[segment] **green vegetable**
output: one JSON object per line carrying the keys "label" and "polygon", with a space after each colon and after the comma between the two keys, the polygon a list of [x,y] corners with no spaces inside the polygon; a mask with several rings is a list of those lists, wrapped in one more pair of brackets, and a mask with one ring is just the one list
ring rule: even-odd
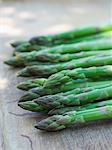
{"label": "green vegetable", "polygon": [[83,27],[66,32],[60,33],[59,33],[55,35],[54,35],[38,36],[31,39],[30,40],[29,42],[32,44],[40,45],[51,46],[62,44],[67,42],[67,44],[70,40],[74,40],[78,38],[83,37],[90,35],[95,35],[93,34],[101,33],[107,31],[111,31],[112,29],[112,25],[103,25],[105,26],[97,27],[92,26],[90,27]]}
{"label": "green vegetable", "polygon": [[[49,112],[49,114],[59,114],[60,112],[60,115],[63,111],[63,113],[68,111],[77,110],[83,110],[91,108],[95,108],[98,107],[112,104],[112,100],[108,100],[108,101],[101,102],[92,104],[93,103],[88,104],[84,106],[80,106],[66,107],[61,108],[57,109],[54,109]],[[30,111],[39,112],[43,112],[45,110],[49,110],[45,108],[47,107],[45,107],[37,103],[39,101],[33,100],[35,101],[29,101],[21,102],[20,101],[18,105],[22,108]],[[109,85],[103,85],[101,86],[92,87],[84,88],[77,88],[74,90],[69,91],[64,93],[63,92],[61,93],[57,93],[59,94],[52,95],[52,97],[54,100],[60,98],[60,96],[66,96],[72,94],[76,94],[74,95],[78,94],[83,93],[90,91],[91,91],[97,88],[99,89],[101,88],[111,86]]]}
{"label": "green vegetable", "polygon": [[[29,61],[35,61],[39,60],[40,61],[45,60],[46,55],[48,60],[52,62],[53,58],[51,57],[50,57],[50,53],[53,54],[51,53],[55,54],[54,53],[58,55],[59,56],[58,54],[75,53],[83,51],[90,51],[105,50],[112,49],[112,40],[100,40],[102,41],[88,42],[84,42],[76,44],[70,44],[58,46],[53,48],[45,49],[40,52],[35,52],[35,51],[31,53],[29,53],[17,54],[16,57],[14,57],[4,62],[9,65],[11,65],[16,67],[19,66],[24,66],[29,65]],[[72,59],[80,57],[80,56],[80,53],[78,57],[78,54],[73,54],[71,55],[69,54],[64,56],[58,57],[58,60],[55,60],[56,58],[54,59],[54,63],[55,61],[59,61],[58,62],[62,60],[65,61],[72,60]],[[86,53],[82,55],[84,56],[81,56],[82,57],[84,57],[88,56],[95,55],[98,53],[97,51],[96,54],[93,54],[96,52],[92,52],[90,53]],[[110,50],[110,54],[109,53],[108,51],[107,54],[103,53],[106,55],[110,55],[111,55],[111,51]],[[36,63],[39,64],[39,62]],[[48,58],[49,56],[50,58]]]}
{"label": "green vegetable", "polygon": [[16,41],[14,42],[13,43],[12,41],[11,46],[15,48],[23,44],[28,44],[30,42],[24,41]]}
{"label": "green vegetable", "polygon": [[112,107],[112,98],[111,100],[107,100],[99,102],[94,103],[90,103],[82,106],[73,106],[69,107],[71,106],[59,108],[55,108],[49,111],[49,115],[56,115],[63,114],[70,111],[80,111],[84,110],[91,109],[104,106],[108,106],[111,105]]}
{"label": "green vegetable", "polygon": [[33,45],[31,43],[27,42],[19,45],[15,48],[15,52],[29,52],[34,50],[38,51],[42,49],[43,49],[47,48],[45,46]]}
{"label": "green vegetable", "polygon": [[41,121],[37,123],[37,125],[35,126],[37,129],[49,131],[56,131],[66,128],[71,125],[74,124],[81,123],[85,123],[87,122],[100,120],[105,119],[112,119],[112,106],[105,106],[103,107],[97,108],[85,110],[83,111],[77,111],[79,112],[73,111],[69,112],[62,115],[56,115],[49,117],[48,118]]}
{"label": "green vegetable", "polygon": [[51,63],[50,62],[46,62],[34,61],[27,61],[24,59],[22,59],[17,57],[13,57],[8,60],[5,60],[4,63],[11,66],[16,67],[22,67],[36,65],[51,65]]}
{"label": "green vegetable", "polygon": [[22,82],[17,85],[17,88],[24,90],[28,90],[35,87],[39,87],[43,86],[43,85],[46,81],[48,79],[42,78],[38,79],[33,79]]}
{"label": "green vegetable", "polygon": [[[97,86],[85,88],[77,88],[73,90],[68,91],[64,93],[62,92],[63,93],[59,93],[51,96],[53,97],[51,98],[54,98],[54,100],[59,97],[60,99],[60,96],[66,96],[72,94],[78,94],[86,92],[91,91],[98,88],[99,89],[101,88],[110,86],[110,84],[108,85]],[[31,101],[19,102],[18,104],[21,108],[31,111],[40,112],[40,111],[44,112],[42,111],[46,110],[46,107],[45,107],[41,105],[36,102],[36,99]],[[76,106],[74,107],[68,107],[60,108],[59,111],[60,112],[68,110],[68,111],[70,110],[74,110],[74,108],[78,110],[81,110],[79,109],[83,107],[79,106]],[[86,108],[91,108],[100,106],[100,104],[93,104],[93,106],[90,106],[88,104]],[[112,102],[109,102],[105,104],[109,104]],[[49,112],[51,113],[54,111]],[[102,104],[103,106],[103,103]]]}
{"label": "green vegetable", "polygon": [[[46,109],[44,106],[38,104],[33,101],[22,101],[24,102],[19,102],[18,105],[22,108],[30,111],[34,111],[38,112],[43,111]],[[90,88],[83,88],[85,89],[78,88],[74,90],[68,91],[69,92],[55,94],[55,96],[60,95],[58,96],[62,95],[65,96],[73,93],[77,94],[92,90],[95,88],[92,87]]]}
{"label": "green vegetable", "polygon": [[[98,87],[111,86],[112,84],[111,80],[109,81],[98,81],[94,82],[90,81],[87,82],[86,80],[77,80],[75,81],[68,82],[63,85],[47,87],[40,87],[39,89],[39,87],[31,89],[32,90],[28,90],[30,91],[26,93],[28,94],[23,95],[20,99],[20,103],[22,101],[29,101],[37,98],[41,96],[48,95],[56,94],[62,92],[66,92],[71,90],[76,89],[77,92],[77,88],[86,88],[91,87],[95,88]],[[54,96],[53,99],[55,98]]]}
{"label": "green vegetable", "polygon": [[[21,66],[23,67],[29,65],[37,64],[38,65],[40,64],[45,65],[53,63],[64,62],[68,61],[82,58],[90,56],[96,56],[100,55],[98,56],[105,54],[103,55],[109,56],[107,55],[112,55],[112,50],[109,50],[105,53],[104,49],[103,51],[95,51],[81,52],[73,54],[45,54],[47,53],[43,54],[38,54],[38,52],[34,51],[33,51],[29,53],[22,53],[18,54],[14,57],[10,58],[9,60],[5,61],[6,64],[16,67],[17,65],[17,67]],[[48,63],[43,63],[46,62]]]}
{"label": "green vegetable", "polygon": [[112,49],[112,41],[110,37],[109,39],[103,40],[88,41],[84,42],[69,44],[61,45],[54,47],[51,48],[47,48],[43,50],[38,52],[38,54],[49,53],[55,54],[58,53],[62,54],[71,53],[75,53],[83,51],[90,51],[105,50]]}
{"label": "green vegetable", "polygon": [[[112,34],[112,32],[110,32],[111,30],[109,29],[109,32],[106,32],[98,34],[90,35],[82,37],[75,38],[66,40],[67,41],[64,41],[57,45],[64,44],[76,43],[78,42],[89,41],[101,39],[106,39],[111,38]],[[38,51],[44,49],[44,48],[48,48],[48,45],[43,45],[45,46],[36,44],[31,44],[28,42],[23,42],[23,45],[22,43],[21,45],[22,42],[16,42],[11,44],[14,46],[16,46],[15,51],[16,52],[29,52],[34,50]],[[58,44],[55,44],[51,43],[49,46],[49,47],[53,47],[54,46]]]}
{"label": "green vegetable", "polygon": [[24,109],[29,111],[36,112],[48,112],[48,110],[41,105],[37,104],[32,101],[28,101],[24,102],[19,102],[18,105],[19,106]]}
{"label": "green vegetable", "polygon": [[86,58],[82,58],[77,60],[73,60],[65,63],[61,63],[53,65],[46,65],[40,66],[42,65],[38,66],[40,65],[29,66],[21,70],[18,74],[18,76],[28,77],[32,76],[47,77],[62,70],[71,69],[69,70],[81,67],[86,68],[86,67],[99,66],[108,65],[112,65],[112,56],[109,56],[103,55],[101,56],[91,56]]}
{"label": "green vegetable", "polygon": [[108,66],[110,65],[106,66],[97,67],[83,68],[79,68],[71,70],[64,70],[52,75],[48,78],[44,84],[45,87],[50,86],[61,84],[63,84],[67,82],[69,82],[73,80],[80,79],[89,78],[96,79],[100,79],[102,77],[112,77],[112,65]]}
{"label": "green vegetable", "polygon": [[60,108],[58,107],[69,106],[82,105],[93,102],[100,100],[104,100],[107,99],[112,98],[112,86],[108,86],[110,87],[105,87],[100,89],[96,89],[88,92],[82,93],[75,95],[76,94],[72,94],[65,96],[60,96],[60,97],[58,96],[55,100],[53,96],[53,99],[51,95],[51,97],[49,96],[39,97],[41,98],[36,99],[36,101],[35,102],[44,106],[47,108],[53,108],[57,107]]}

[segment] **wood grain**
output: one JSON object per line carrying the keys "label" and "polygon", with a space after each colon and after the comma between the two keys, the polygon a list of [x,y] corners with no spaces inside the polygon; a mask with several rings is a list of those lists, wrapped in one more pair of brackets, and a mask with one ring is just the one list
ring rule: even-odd
{"label": "wood grain", "polygon": [[49,33],[55,33],[60,31],[64,31],[70,29],[74,27],[78,27],[82,25],[93,24],[100,24],[110,20],[110,0],[96,0],[92,1],[84,0],[71,0],[67,1],[63,0],[58,1],[52,0],[41,0],[36,1],[32,0],[27,2],[4,2],[0,3],[1,7],[0,12],[0,17],[2,28],[0,38],[1,39],[0,44],[0,150],[112,150],[112,121],[105,121],[94,123],[90,123],[82,126],[76,127],[74,126],[61,132],[49,133],[42,132],[34,128],[34,124],[36,123],[36,120],[40,120],[43,117],[38,114],[25,111],[21,109],[17,106],[17,101],[24,92],[20,91],[16,88],[17,83],[25,79],[16,77],[17,70],[9,67],[3,64],[3,60],[11,56],[12,50],[8,43],[13,40],[28,38],[34,35]]}

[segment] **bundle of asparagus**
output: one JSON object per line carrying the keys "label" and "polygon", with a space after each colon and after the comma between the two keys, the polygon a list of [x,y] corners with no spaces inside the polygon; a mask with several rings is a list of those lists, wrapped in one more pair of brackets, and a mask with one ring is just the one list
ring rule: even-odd
{"label": "bundle of asparagus", "polygon": [[3,61],[7,64],[14,67],[21,67],[22,69],[17,74],[18,76],[27,77],[36,77],[18,84],[17,88],[28,92],[20,98],[17,105],[26,110],[34,112],[42,112],[51,116],[39,122],[35,127],[42,130],[51,131],[55,131],[63,129],[73,124],[82,123],[90,121],[94,121],[102,119],[112,119],[112,55],[112,25],[106,25],[98,27],[93,26],[89,27],[83,27],[66,32],[61,33],[54,35],[49,35],[34,37],[26,41],[17,41],[11,44],[14,49],[13,56],[9,60]]}

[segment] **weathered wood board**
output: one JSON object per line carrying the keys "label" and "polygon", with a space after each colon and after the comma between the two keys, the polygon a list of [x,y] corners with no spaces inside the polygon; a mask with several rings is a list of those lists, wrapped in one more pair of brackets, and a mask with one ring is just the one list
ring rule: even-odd
{"label": "weathered wood board", "polygon": [[13,40],[28,38],[34,35],[44,34],[49,33],[55,33],[60,31],[64,31],[71,28],[89,24],[101,24],[110,21],[111,15],[111,0],[73,0],[66,1],[64,0],[57,1],[53,0],[33,0],[28,2],[24,1],[11,1],[13,2],[5,1],[0,3],[1,8],[0,9],[0,150],[112,150],[112,121],[106,121],[88,124],[78,127],[73,127],[60,132],[50,133],[44,133],[37,130],[33,127],[37,120],[41,118],[38,114],[25,111],[21,109],[17,106],[17,101],[24,92],[19,91],[16,87],[17,83],[23,80],[22,78],[17,78],[16,76],[17,70],[9,67],[3,64],[3,60],[11,56],[12,50],[8,43]]}

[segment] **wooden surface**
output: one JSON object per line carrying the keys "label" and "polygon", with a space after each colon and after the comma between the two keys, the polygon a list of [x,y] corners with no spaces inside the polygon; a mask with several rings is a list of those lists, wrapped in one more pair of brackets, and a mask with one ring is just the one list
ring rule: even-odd
{"label": "wooden surface", "polygon": [[24,92],[20,91],[16,89],[16,84],[24,79],[16,77],[17,70],[9,67],[3,64],[3,60],[11,56],[12,50],[8,43],[13,40],[28,38],[34,35],[37,35],[45,33],[54,33],[62,31],[83,25],[92,24],[99,24],[104,23],[110,20],[111,15],[110,11],[111,1],[107,0],[76,0],[71,0],[67,1],[61,0],[60,1],[48,0],[42,1],[44,0],[36,1],[32,0],[32,4],[31,1],[25,3],[24,1],[20,2],[9,2],[0,3],[1,8],[0,9],[0,150],[112,150],[112,121],[106,121],[88,124],[78,127],[74,127],[64,130],[60,132],[50,133],[45,133],[37,130],[33,127],[37,120],[43,117],[38,114],[25,111],[21,109],[17,106],[17,101]]}

